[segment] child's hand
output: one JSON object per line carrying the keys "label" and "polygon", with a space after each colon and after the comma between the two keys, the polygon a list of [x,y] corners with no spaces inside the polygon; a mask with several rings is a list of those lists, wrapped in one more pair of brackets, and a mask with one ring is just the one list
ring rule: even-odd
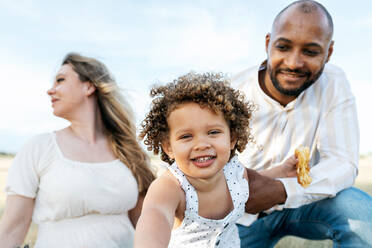
{"label": "child's hand", "polygon": [[279,174],[278,177],[295,177],[297,176],[296,165],[298,162],[297,158],[293,155],[286,160],[280,165],[278,166],[279,172],[278,170]]}

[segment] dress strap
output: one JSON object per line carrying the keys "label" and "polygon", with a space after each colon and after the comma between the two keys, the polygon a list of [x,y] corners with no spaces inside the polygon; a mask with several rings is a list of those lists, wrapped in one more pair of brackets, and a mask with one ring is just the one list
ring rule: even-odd
{"label": "dress strap", "polygon": [[243,177],[245,168],[239,161],[237,156],[235,156],[224,166],[224,172],[226,180],[233,203],[236,210],[242,207],[242,206],[247,200],[249,195],[249,191],[248,184],[247,180]]}
{"label": "dress strap", "polygon": [[198,214],[198,197],[195,189],[188,181],[186,177],[183,172],[179,169],[175,161],[172,165],[168,166],[168,170],[176,177],[185,193],[186,201],[186,206],[185,215],[191,212],[195,214]]}

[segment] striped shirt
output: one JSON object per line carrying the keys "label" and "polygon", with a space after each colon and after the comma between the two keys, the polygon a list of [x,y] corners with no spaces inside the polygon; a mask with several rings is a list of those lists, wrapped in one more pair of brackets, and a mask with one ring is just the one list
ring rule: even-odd
{"label": "striped shirt", "polygon": [[[275,167],[293,154],[295,149],[301,145],[308,146],[310,150],[310,174],[313,180],[309,187],[304,188],[297,182],[297,178],[282,178],[278,179],[283,183],[287,194],[286,203],[271,208],[268,212],[285,208],[294,208],[329,197],[334,197],[339,191],[352,186],[357,175],[359,154],[359,130],[354,96],[351,92],[349,84],[343,71],[334,65],[326,64],[323,73],[315,83],[299,95],[295,100],[284,106],[265,94],[258,84],[258,71],[265,69],[264,65],[250,68],[232,77],[232,86],[245,93],[247,100],[253,101],[257,106],[257,110],[253,113],[250,125],[255,142],[248,145],[245,151],[239,155],[239,159],[246,167],[259,170]],[[246,214],[239,222],[244,225],[248,225],[255,220],[255,216]]]}

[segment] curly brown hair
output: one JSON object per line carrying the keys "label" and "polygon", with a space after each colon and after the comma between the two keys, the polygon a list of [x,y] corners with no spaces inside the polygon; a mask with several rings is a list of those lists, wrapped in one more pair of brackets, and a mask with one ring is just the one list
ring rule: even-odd
{"label": "curly brown hair", "polygon": [[234,156],[236,151],[242,152],[249,141],[253,141],[249,126],[249,122],[251,115],[255,108],[254,103],[246,101],[242,93],[230,87],[230,83],[226,77],[221,73],[207,73],[199,74],[191,72],[178,78],[172,82],[165,85],[152,88],[150,94],[153,99],[150,111],[142,123],[142,129],[139,135],[140,139],[144,139],[144,143],[149,151],[153,151],[156,156],[161,150],[161,159],[171,165],[174,161],[163,150],[161,146],[162,142],[168,138],[169,128],[167,119],[172,111],[176,109],[179,105],[189,102],[193,102],[198,104],[203,107],[207,107],[215,113],[221,112],[223,115],[230,129],[231,136],[237,139],[236,145],[231,151],[230,159]]}

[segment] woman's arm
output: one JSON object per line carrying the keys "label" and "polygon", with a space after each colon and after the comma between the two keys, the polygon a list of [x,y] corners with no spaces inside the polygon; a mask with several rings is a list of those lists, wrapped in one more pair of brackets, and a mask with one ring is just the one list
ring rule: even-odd
{"label": "woman's arm", "polygon": [[152,184],[151,184],[144,201],[142,212],[137,224],[135,235],[135,242],[134,246],[137,248],[164,248],[168,247],[176,211],[181,201],[183,192],[178,183],[172,176],[166,174],[155,180]]}
{"label": "woman's arm", "polygon": [[33,211],[34,207],[34,199],[17,195],[8,195],[6,202],[6,206],[2,217],[0,223],[0,240],[1,248],[11,248],[21,246],[28,231],[32,218]]}

